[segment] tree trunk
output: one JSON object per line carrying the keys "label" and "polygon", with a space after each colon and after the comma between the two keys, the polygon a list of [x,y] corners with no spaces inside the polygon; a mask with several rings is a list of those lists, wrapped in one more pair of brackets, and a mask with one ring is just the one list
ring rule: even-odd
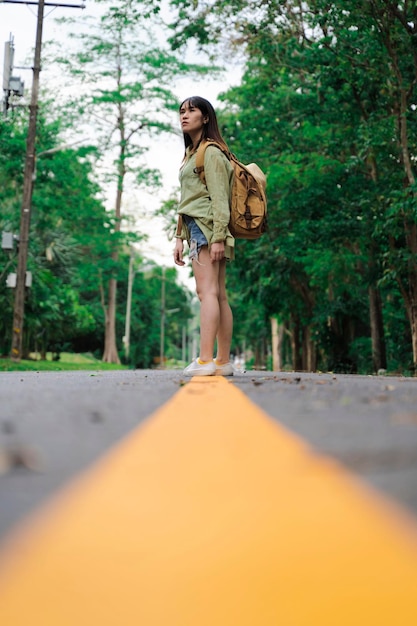
{"label": "tree trunk", "polygon": [[410,315],[410,319],[412,338],[413,362],[413,375],[417,377],[417,305],[414,305],[411,310]]}
{"label": "tree trunk", "polygon": [[271,317],[272,350],[272,371],[282,371],[283,365],[282,353],[284,333],[285,328],[283,324],[278,324],[278,320],[274,317]]}
{"label": "tree trunk", "polygon": [[[414,375],[417,376],[417,264],[416,260],[417,256],[417,227],[414,220],[414,216],[409,216],[406,214],[404,221],[404,228],[407,246],[410,256],[408,275],[408,292],[409,296],[408,315],[410,323],[412,340],[413,360],[413,365]],[[400,92],[401,99],[400,104],[399,126],[400,130],[400,141],[402,153],[401,155],[406,179],[409,187],[414,187],[416,182],[413,170],[408,140],[407,112],[408,104],[408,96],[404,86]],[[413,190],[412,194],[415,203],[417,199],[417,194]],[[399,80],[399,84],[402,86],[400,71],[398,72]]]}
{"label": "tree trunk", "polygon": [[[417,265],[413,259],[410,263],[411,266],[409,272],[409,294],[407,310],[411,331],[413,359],[413,375],[417,377]],[[414,226],[414,243],[412,247],[417,248],[416,224]],[[413,255],[417,255],[415,251]]]}
{"label": "tree trunk", "polygon": [[[105,345],[102,360],[104,362],[120,364],[120,361],[117,349],[116,332],[116,305],[117,281],[115,277],[111,277],[109,281],[108,294],[108,303],[105,312]],[[121,214],[124,179],[126,172],[125,162],[126,152],[126,143],[123,106],[119,103],[118,129],[120,137],[119,150],[117,188],[115,207],[115,232],[119,233],[121,229]],[[118,242],[116,238],[112,255],[112,260],[115,266],[118,260]],[[119,83],[120,81],[120,72],[119,74]]]}
{"label": "tree trunk", "polygon": [[407,316],[409,320],[412,340],[413,364],[413,372],[417,377],[417,266],[413,261],[413,265],[409,268],[408,281],[408,290],[405,283],[397,275],[397,282],[400,291],[405,303]]}
{"label": "tree trunk", "polygon": [[296,316],[292,316],[291,340],[292,358],[293,367],[294,371],[301,371],[302,369],[301,347],[300,338],[300,325],[299,320]]}
{"label": "tree trunk", "polygon": [[[103,362],[120,364],[120,360],[117,349],[116,330],[116,307],[117,285],[117,279],[114,277],[110,277],[108,287],[108,302],[105,308],[105,340],[104,351],[102,359]],[[116,201],[116,218],[115,231],[120,232],[122,194],[123,188],[123,178],[120,182],[120,176],[119,178]],[[118,260],[118,251],[116,247],[118,244],[116,240],[114,249],[111,257],[114,265],[116,265]]]}
{"label": "tree trunk", "polygon": [[382,305],[379,290],[372,286],[370,286],[368,290],[369,300],[370,322],[372,345],[372,356],[374,372],[377,374],[378,370],[387,368],[385,339],[384,336],[383,322]]}
{"label": "tree trunk", "polygon": [[317,370],[317,352],[315,343],[312,339],[311,334],[311,326],[305,326],[303,329],[303,351],[302,356],[303,370],[312,372]]}
{"label": "tree trunk", "polygon": [[103,357],[102,358],[103,362],[120,364],[120,361],[117,349],[116,336],[116,327],[115,323],[116,313],[116,303],[117,283],[116,279],[113,278],[109,280],[108,300],[108,304],[105,310],[105,341]]}
{"label": "tree trunk", "polygon": [[413,375],[417,377],[417,307],[415,304],[410,311],[410,322],[412,337],[413,363]]}
{"label": "tree trunk", "polygon": [[[416,181],[413,168],[413,163],[408,140],[409,134],[407,114],[413,91],[405,83],[398,60],[396,48],[388,37],[387,48],[389,52],[398,84],[399,95],[397,117],[399,140],[401,152],[400,156],[405,174],[405,187],[408,187],[415,203],[417,199],[417,195],[414,188]],[[413,358],[413,374],[417,375],[417,249],[417,229],[413,212],[410,216],[405,209],[404,227],[406,242],[410,257],[408,272],[408,293],[405,301],[411,329]],[[417,72],[417,57],[414,57],[414,65]]]}
{"label": "tree trunk", "polygon": [[410,271],[408,279],[408,291],[400,279],[397,278],[397,282],[405,303],[407,315],[409,321],[411,333],[412,341],[413,365],[413,374],[417,377],[417,270],[415,270],[413,275]]}
{"label": "tree trunk", "polygon": [[278,341],[278,322],[275,317],[271,317],[270,320],[271,325],[272,347],[272,371],[279,371],[279,364]]}

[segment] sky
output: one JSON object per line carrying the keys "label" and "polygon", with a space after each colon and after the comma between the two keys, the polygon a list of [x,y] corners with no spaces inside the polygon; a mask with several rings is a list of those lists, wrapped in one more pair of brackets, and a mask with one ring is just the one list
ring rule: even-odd
{"label": "sky", "polygon": [[[147,157],[149,167],[160,168],[163,174],[163,185],[160,191],[147,194],[146,191],[127,192],[126,206],[136,214],[140,230],[148,235],[148,240],[138,246],[140,253],[166,267],[175,267],[173,260],[173,252],[174,242],[169,241],[163,230],[163,222],[161,218],[144,219],[142,215],[158,208],[163,200],[169,197],[178,184],[178,171],[184,148],[182,136],[165,137],[155,142]],[[37,7],[32,5],[5,3],[0,0],[0,62],[1,84],[3,79],[4,55],[4,46],[12,34],[15,50],[13,75],[18,76],[25,82],[25,89],[30,89],[32,82],[32,69],[21,69],[17,66],[31,65],[33,60],[33,52],[35,44],[37,17]],[[196,84],[183,79],[170,87],[178,97],[179,102],[189,95],[200,95],[210,100],[216,108],[218,95],[239,82],[240,74],[238,66],[233,66],[221,79],[205,80]],[[98,15],[100,8],[90,0],[85,0],[86,9],[45,7],[45,16],[43,30],[43,41],[55,40],[61,41],[65,50],[65,27],[56,23],[57,18],[68,17],[83,17]],[[190,277],[189,268],[177,268],[179,281],[193,290],[194,282]],[[48,82],[47,67],[40,76],[41,88]],[[56,0],[69,4],[80,5],[76,0]],[[111,207],[112,198],[110,189],[108,202]],[[198,57],[194,57],[190,60],[199,63]],[[201,62],[207,63],[206,58],[202,58]]]}

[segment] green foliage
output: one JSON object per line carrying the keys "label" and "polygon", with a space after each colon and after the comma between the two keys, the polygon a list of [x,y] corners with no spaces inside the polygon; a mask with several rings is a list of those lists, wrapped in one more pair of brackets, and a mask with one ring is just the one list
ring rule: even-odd
{"label": "green foliage", "polygon": [[[234,353],[250,349],[258,367],[270,364],[270,316],[277,316],[284,328],[285,367],[371,373],[380,367],[375,361],[375,347],[386,348],[387,369],[405,374],[417,364],[417,194],[414,156],[417,152],[416,79],[417,72],[415,3],[389,3],[382,0],[315,2],[227,0],[197,1],[171,0],[175,15],[171,29],[173,48],[179,48],[192,39],[209,52],[247,55],[242,83],[222,96],[221,127],[233,151],[245,162],[256,161],[268,173],[269,233],[257,242],[237,242],[237,260],[228,267],[228,283],[235,320]],[[60,60],[79,84],[79,95],[65,111],[66,126],[50,105],[41,111],[38,133],[37,179],[34,192],[29,267],[35,279],[27,301],[26,349],[61,351],[67,343],[73,350],[101,352],[108,279],[118,280],[116,319],[117,349],[121,352],[124,330],[129,258],[126,252],[138,236],[121,202],[124,189],[131,185],[157,186],[160,175],[146,164],[146,152],[155,133],[170,132],[171,113],[178,105],[169,85],[191,70],[195,76],[205,75],[206,67],[188,67],[180,55],[157,43],[148,18],[160,14],[159,0],[103,2],[103,15],[98,28],[73,30],[83,49]],[[166,316],[164,354],[175,359],[181,357],[181,334],[192,312],[188,293],[177,284],[169,269],[163,284],[161,268],[154,267],[151,277],[137,271],[133,284],[130,365],[151,367],[159,355],[162,285],[166,287],[166,311],[179,310]],[[16,110],[13,118],[0,121],[0,230],[18,232],[25,145],[26,111]],[[16,252],[0,252],[1,352],[8,353],[11,325],[12,292],[3,281],[16,264]],[[78,149],[55,150],[74,130],[88,140]],[[112,212],[104,209],[99,181],[113,188],[115,200]],[[380,295],[382,332],[371,315],[371,293]],[[161,209],[173,231],[176,199],[173,195]]]}
{"label": "green foliage", "polygon": [[[103,348],[104,311],[101,300],[103,286],[115,272],[120,281],[118,293],[117,322],[118,346],[122,348],[126,310],[128,259],[124,253],[116,264],[111,258],[112,240],[116,236],[123,249],[134,240],[134,234],[114,232],[113,215],[106,210],[100,199],[100,189],[95,181],[91,151],[85,147],[76,149],[67,148],[55,149],[63,144],[59,134],[62,127],[56,118],[49,123],[44,114],[47,104],[39,116],[37,175],[33,196],[33,214],[30,233],[28,268],[33,277],[32,287],[28,289],[25,311],[25,354],[35,352],[45,356],[48,350],[59,356],[63,350],[94,352],[99,357]],[[19,233],[19,221],[22,187],[22,173],[25,150],[26,118],[19,112],[14,118],[0,119],[0,135],[2,139],[2,150],[0,158],[0,231]],[[132,347],[139,354],[132,364],[145,367],[154,366],[154,358],[159,355],[160,324],[160,281],[156,275],[162,271],[156,266],[153,281],[136,281],[133,296]],[[13,301],[13,290],[6,286],[5,280],[9,272],[15,271],[17,260],[17,244],[12,252],[0,251],[0,321],[1,333],[0,354],[8,354],[10,347]],[[175,318],[168,318],[166,326],[166,351],[174,351],[181,337],[178,326],[185,323],[190,314],[187,293],[175,283],[174,274],[167,272],[167,308],[181,308]],[[3,367],[10,370],[10,364],[2,361]],[[34,364],[26,368],[36,369],[42,366]]]}
{"label": "green foliage", "polygon": [[186,64],[181,55],[173,53],[162,41],[162,22],[156,19],[159,9],[159,2],[135,2],[124,0],[115,5],[110,1],[102,3],[104,8],[99,23],[82,24],[72,33],[78,47],[58,60],[74,80],[80,84],[80,94],[70,104],[69,110],[75,114],[74,120],[89,133],[92,126],[95,132],[94,143],[97,147],[102,176],[107,186],[114,194],[114,213],[109,235],[109,265],[101,276],[102,284],[111,279],[107,289],[102,288],[102,302],[105,309],[105,346],[103,359],[112,362],[119,360],[115,337],[116,284],[121,271],[120,256],[126,243],[125,229],[129,226],[124,204],[125,191],[135,186],[145,186],[148,192],[160,186],[160,172],[149,167],[145,157],[151,141],[157,134],[172,132],[171,112],[177,109],[177,99],[170,86],[177,76],[203,75],[207,68]]}
{"label": "green foliage", "polygon": [[[313,344],[317,357],[314,368],[374,372],[373,353],[377,343],[370,348],[371,325],[369,289],[381,293],[385,336],[378,334],[379,348],[385,340],[389,369],[407,369],[413,360],[410,331],[404,332],[407,322],[413,327],[412,310],[417,304],[417,221],[413,155],[417,150],[416,105],[415,3],[318,1],[301,3],[287,0],[277,3],[236,0],[187,3],[182,0],[172,0],[177,12],[173,24],[173,47],[181,47],[191,36],[203,47],[226,43],[232,51],[235,44],[246,46],[246,64],[242,83],[223,94],[222,128],[232,150],[245,162],[255,161],[268,173],[269,234],[257,242],[237,242],[237,260],[231,269],[233,289],[245,296],[234,301],[239,333],[245,319],[252,319],[251,306],[268,334],[269,316],[277,315],[293,338],[292,366],[308,368],[308,344]],[[258,333],[247,329],[247,341],[254,342]],[[417,337],[414,337],[414,365],[417,361]]]}
{"label": "green foliage", "polygon": [[[101,0],[104,8],[99,22],[90,22],[75,20],[63,20],[77,26],[72,36],[76,44],[75,50],[56,59],[66,69],[74,83],[81,82],[80,95],[68,105],[68,114],[73,116],[74,124],[94,126],[94,142],[106,162],[107,180],[120,183],[120,177],[128,177],[129,181],[149,187],[159,185],[159,173],[148,168],[145,156],[153,137],[157,134],[173,131],[170,112],[177,110],[178,104],[176,96],[169,87],[177,76],[202,76],[207,73],[207,66],[187,64],[180,55],[174,54],[163,42],[163,22],[156,17],[159,12],[159,1],[139,2],[124,0],[115,6],[108,0]],[[108,155],[113,152],[114,159],[112,166],[108,167]]]}
{"label": "green foliage", "polygon": [[[26,337],[25,342],[27,351],[34,348],[44,351],[47,347],[70,342],[76,336],[90,331],[95,322],[90,312],[81,304],[76,285],[76,278],[82,262],[81,247],[84,237],[93,241],[94,228],[100,223],[101,232],[96,233],[96,237],[101,237],[105,230],[104,225],[105,209],[95,196],[99,188],[90,180],[91,168],[87,162],[82,163],[75,150],[63,150],[49,153],[57,144],[59,137],[55,134],[59,127],[56,120],[49,125],[40,114],[39,131],[40,148],[37,163],[37,178],[33,195],[33,214],[30,235],[28,270],[32,272],[33,284],[28,293],[25,318]],[[21,197],[21,174],[25,149],[23,138],[26,133],[26,124],[23,116],[19,115],[14,119],[0,121],[0,132],[2,136],[2,156],[7,167],[0,166],[0,174],[3,178],[0,209],[0,229],[13,232],[18,236]],[[13,291],[5,287],[4,279],[8,273],[16,269],[17,255],[17,243],[13,252],[0,252],[3,268],[0,295],[3,304],[1,317],[2,335],[1,353],[8,353],[10,339],[13,299]],[[23,139],[19,142],[20,162],[8,160],[8,154],[14,154],[16,136]],[[13,206],[7,200],[13,197]]]}
{"label": "green foliage", "polygon": [[125,369],[125,366],[105,363],[96,359],[90,355],[60,354],[58,359],[54,354],[50,353],[45,360],[23,359],[18,363],[10,359],[0,358],[0,371],[34,371],[38,372],[45,371],[95,371],[118,370]]}
{"label": "green foliage", "polygon": [[[190,293],[182,286],[178,284],[175,269],[171,268],[164,269],[136,256],[132,295],[129,364],[137,368],[145,368],[154,367],[159,364],[161,331],[161,310],[163,299],[163,288],[165,292],[164,356],[180,361],[181,353],[182,329],[187,323],[191,316],[190,301]],[[119,280],[119,299],[118,336],[123,336],[125,327],[128,271],[127,264],[128,258],[123,258],[126,270]]]}

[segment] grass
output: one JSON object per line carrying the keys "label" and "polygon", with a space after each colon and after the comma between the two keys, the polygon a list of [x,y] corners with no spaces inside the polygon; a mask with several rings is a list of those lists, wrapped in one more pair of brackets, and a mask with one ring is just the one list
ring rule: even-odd
{"label": "grass", "polygon": [[95,370],[118,370],[129,369],[125,366],[106,363],[96,359],[90,354],[61,353],[59,362],[52,360],[52,353],[47,353],[47,360],[41,360],[34,355],[28,360],[23,360],[17,363],[8,358],[0,358],[0,371],[54,371]]}

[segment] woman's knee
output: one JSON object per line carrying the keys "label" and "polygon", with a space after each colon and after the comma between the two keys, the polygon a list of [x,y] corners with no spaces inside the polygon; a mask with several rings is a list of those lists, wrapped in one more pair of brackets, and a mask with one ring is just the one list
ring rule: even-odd
{"label": "woman's knee", "polygon": [[205,284],[201,285],[197,284],[196,287],[196,292],[200,302],[202,302],[208,299],[214,299],[220,302],[220,295],[219,291],[218,286],[214,284],[209,285]]}
{"label": "woman's knee", "polygon": [[217,263],[212,263],[208,256],[207,249],[203,248],[200,255],[200,264],[196,265],[196,261],[193,261],[193,267],[196,284],[196,290],[199,300],[202,301],[207,298],[214,298],[220,300],[221,284],[219,280],[219,269]]}

